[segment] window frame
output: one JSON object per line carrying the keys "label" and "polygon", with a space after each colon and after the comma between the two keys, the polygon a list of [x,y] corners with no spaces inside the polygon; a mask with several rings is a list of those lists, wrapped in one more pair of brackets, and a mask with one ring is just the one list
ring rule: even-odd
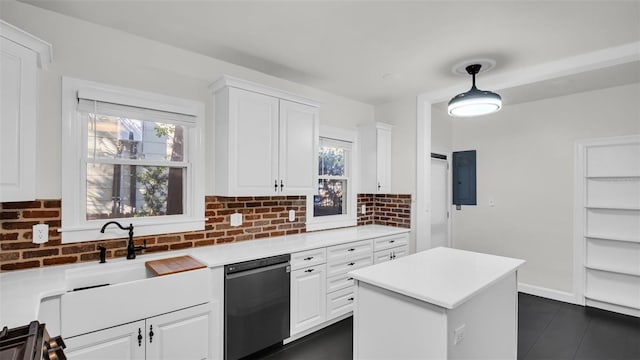
{"label": "window frame", "polygon": [[[306,231],[314,231],[337,228],[355,226],[357,225],[357,188],[356,188],[358,169],[357,158],[357,131],[346,129],[320,125],[320,137],[351,143],[350,159],[345,159],[345,166],[350,167],[344,171],[348,174],[347,179],[346,199],[347,213],[338,215],[330,215],[314,217],[314,199],[315,193],[307,196],[306,207]],[[320,177],[317,170],[314,177],[316,189]],[[318,157],[314,168],[318,169]]]}
{"label": "window frame", "polygon": [[[73,78],[62,77],[62,156],[61,160],[62,200],[62,223],[59,231],[62,235],[62,243],[70,243],[120,238],[127,234],[117,229],[100,234],[99,229],[108,221],[115,220],[126,226],[133,223],[135,236],[155,235],[169,233],[204,230],[205,226],[204,209],[204,120],[205,108],[204,103],[196,101]],[[183,184],[184,198],[183,214],[145,217],[133,217],[87,220],[86,215],[87,172],[86,167],[92,160],[87,154],[87,143],[88,129],[87,122],[82,119],[78,110],[78,92],[93,94],[100,101],[193,116],[194,120],[193,125],[185,128],[185,145],[186,179]]]}

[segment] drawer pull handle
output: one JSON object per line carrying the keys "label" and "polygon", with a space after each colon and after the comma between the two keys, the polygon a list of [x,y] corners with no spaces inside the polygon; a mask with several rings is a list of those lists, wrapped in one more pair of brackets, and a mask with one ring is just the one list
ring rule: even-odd
{"label": "drawer pull handle", "polygon": [[349,281],[353,280],[353,277],[349,277],[348,276],[347,281]]}
{"label": "drawer pull handle", "polygon": [[394,240],[390,240],[389,243],[393,243],[396,241]]}
{"label": "drawer pull handle", "polygon": [[349,301],[353,301],[354,299],[355,298],[351,297],[347,299]]}
{"label": "drawer pull handle", "polygon": [[349,263],[346,265],[351,266],[355,265],[355,262],[353,262]]}
{"label": "drawer pull handle", "polygon": [[315,257],[308,257],[303,259],[305,260],[303,261],[309,261],[313,259]]}
{"label": "drawer pull handle", "polygon": [[351,248],[346,251],[352,252],[356,250],[353,248]]}
{"label": "drawer pull handle", "polygon": [[309,269],[305,270],[305,272],[309,273],[314,271],[314,269]]}

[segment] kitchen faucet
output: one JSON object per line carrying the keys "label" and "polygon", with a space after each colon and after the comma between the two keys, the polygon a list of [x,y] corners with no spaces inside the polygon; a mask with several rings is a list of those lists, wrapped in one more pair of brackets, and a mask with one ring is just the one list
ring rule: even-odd
{"label": "kitchen faucet", "polygon": [[133,231],[134,227],[131,223],[128,227],[124,227],[116,221],[109,221],[103,225],[100,231],[102,233],[104,233],[107,226],[111,224],[115,224],[122,230],[128,230],[128,235],[127,254],[126,259],[136,259],[136,251],[141,251],[146,249],[146,239],[143,246],[135,246],[133,240]]}

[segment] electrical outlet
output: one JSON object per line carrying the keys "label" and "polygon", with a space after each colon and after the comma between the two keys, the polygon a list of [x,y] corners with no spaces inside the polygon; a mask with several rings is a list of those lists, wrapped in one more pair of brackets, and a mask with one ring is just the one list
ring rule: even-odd
{"label": "electrical outlet", "polygon": [[288,215],[288,220],[291,222],[295,221],[295,210],[289,210]]}
{"label": "electrical outlet", "polygon": [[32,226],[32,242],[36,244],[42,244],[47,242],[48,240],[49,225],[45,224],[37,224]]}
{"label": "electrical outlet", "polygon": [[463,341],[464,339],[464,334],[466,325],[464,324],[454,330],[454,345],[456,345]]}
{"label": "electrical outlet", "polygon": [[361,205],[361,214],[364,215],[366,214],[366,205],[362,204],[364,205]]}
{"label": "electrical outlet", "polygon": [[241,226],[243,222],[242,217],[242,213],[235,213],[230,215],[230,226],[237,227],[237,226]]}

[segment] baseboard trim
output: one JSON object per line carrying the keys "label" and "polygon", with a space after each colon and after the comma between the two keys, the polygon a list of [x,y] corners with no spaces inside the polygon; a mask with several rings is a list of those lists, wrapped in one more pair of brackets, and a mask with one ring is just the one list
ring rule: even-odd
{"label": "baseboard trim", "polygon": [[531,285],[523,283],[518,283],[518,291],[528,294],[542,297],[563,302],[580,305],[585,305],[578,301],[573,293],[566,292],[548,288]]}

